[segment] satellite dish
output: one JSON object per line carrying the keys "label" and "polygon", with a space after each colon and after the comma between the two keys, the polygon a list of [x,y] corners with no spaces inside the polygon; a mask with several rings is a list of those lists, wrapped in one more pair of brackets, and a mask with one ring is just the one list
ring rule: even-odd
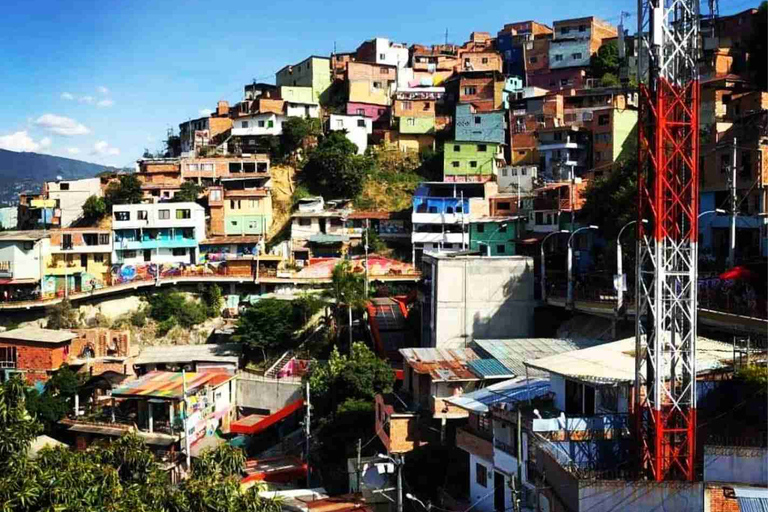
{"label": "satellite dish", "polygon": [[366,465],[363,474],[363,484],[370,489],[380,489],[388,486],[389,482],[389,477],[388,475],[394,472],[394,465],[390,463],[381,463],[377,464],[372,464]]}

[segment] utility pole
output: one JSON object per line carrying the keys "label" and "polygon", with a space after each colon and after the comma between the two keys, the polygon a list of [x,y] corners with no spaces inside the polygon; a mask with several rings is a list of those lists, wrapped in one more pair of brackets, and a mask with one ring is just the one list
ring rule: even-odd
{"label": "utility pole", "polygon": [[357,493],[362,492],[361,489],[361,440],[362,439],[358,438],[357,451],[356,477],[357,483]]}
{"label": "utility pole", "polygon": [[368,298],[369,294],[369,278],[368,259],[369,243],[368,236],[368,232],[370,228],[370,223],[369,219],[366,219],[365,236],[364,248],[365,252],[365,281],[364,285],[365,289],[365,297]]}
{"label": "utility pole", "polygon": [[397,471],[397,512],[403,512],[403,505],[402,482],[402,469],[404,465],[404,455],[400,454],[398,458]]}
{"label": "utility pole", "polygon": [[310,488],[311,469],[309,464],[310,456],[310,442],[311,436],[310,431],[311,413],[310,390],[309,381],[306,382],[306,398],[305,429],[306,460],[307,466],[307,487]]}
{"label": "utility pole", "polygon": [[737,196],[736,192],[737,178],[737,174],[736,170],[737,164],[737,139],[735,136],[733,140],[731,174],[730,185],[731,212],[730,227],[729,260],[729,266],[731,267],[735,266],[736,225],[737,205]]}
{"label": "utility pole", "polygon": [[185,446],[186,456],[187,472],[191,471],[190,437],[188,429],[189,405],[187,397],[186,371],[182,369],[183,400],[184,406],[183,426],[184,430]]}
{"label": "utility pole", "polygon": [[448,42],[448,29],[446,26],[445,33],[445,45],[447,48]]}

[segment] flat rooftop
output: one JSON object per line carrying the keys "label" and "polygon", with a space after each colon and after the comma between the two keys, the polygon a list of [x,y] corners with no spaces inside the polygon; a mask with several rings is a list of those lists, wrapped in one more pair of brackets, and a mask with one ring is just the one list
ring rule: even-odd
{"label": "flat rooftop", "polygon": [[45,329],[30,327],[24,327],[0,333],[0,341],[18,341],[55,344],[66,342],[78,337],[78,334],[64,330],[59,330]]}

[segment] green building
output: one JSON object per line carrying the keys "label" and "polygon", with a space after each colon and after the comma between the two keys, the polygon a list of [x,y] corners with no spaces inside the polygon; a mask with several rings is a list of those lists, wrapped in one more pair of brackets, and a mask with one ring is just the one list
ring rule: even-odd
{"label": "green building", "polygon": [[499,160],[504,158],[500,144],[484,142],[480,143],[474,142],[452,141],[445,144],[444,153],[444,178],[447,182],[457,178],[471,178],[466,181],[490,181],[497,173]]}
{"label": "green building", "polygon": [[525,226],[520,219],[513,217],[495,217],[493,218],[485,218],[470,222],[470,250],[480,251],[486,256],[490,246],[490,256],[505,256],[516,255],[516,245],[514,241],[520,237],[520,229]]}
{"label": "green building", "polygon": [[410,117],[406,116],[399,119],[399,132],[403,134],[433,134],[435,131],[435,117]]}
{"label": "green building", "polygon": [[324,103],[327,98],[328,91],[332,83],[329,57],[311,56],[297,64],[286,66],[276,73],[276,86],[281,87],[285,86],[292,87],[311,87],[315,102]]}

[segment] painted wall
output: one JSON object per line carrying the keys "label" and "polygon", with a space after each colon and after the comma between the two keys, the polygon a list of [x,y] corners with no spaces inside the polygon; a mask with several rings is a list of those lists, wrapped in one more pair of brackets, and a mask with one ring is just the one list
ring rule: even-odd
{"label": "painted wall", "polygon": [[497,179],[500,192],[508,192],[512,191],[516,192],[519,188],[521,192],[529,192],[533,190],[534,182],[537,176],[537,166],[509,166],[499,169]]}
{"label": "painted wall", "polygon": [[421,152],[427,149],[434,149],[435,145],[435,136],[431,134],[406,134],[400,133],[397,137],[397,145],[399,150],[405,152]]}
{"label": "painted wall", "polygon": [[704,481],[735,482],[742,484],[764,486],[768,486],[768,449],[764,448],[728,446],[704,446]]}
{"label": "painted wall", "polygon": [[476,175],[491,176],[496,174],[497,169],[495,156],[499,153],[500,145],[489,143],[480,143],[453,141],[445,144],[444,151],[444,176],[459,176]]}
{"label": "painted wall", "polygon": [[272,205],[271,196],[263,197],[247,197],[225,198],[224,203],[224,211],[225,235],[250,235],[265,234],[268,232],[272,219]]}
{"label": "painted wall", "polygon": [[473,112],[472,106],[468,104],[460,104],[456,106],[455,129],[455,136],[457,141],[465,141],[484,142],[502,144],[505,142],[505,134],[506,124],[504,111],[482,112]]}
{"label": "painted wall", "polygon": [[285,102],[286,117],[313,118],[319,118],[320,114],[319,105],[315,104],[297,103]]}
{"label": "painted wall", "polygon": [[[473,508],[479,512],[494,512],[494,498],[493,500],[494,477],[493,464],[471,453],[469,455],[469,466],[470,502],[476,505]],[[485,467],[487,478],[484,484],[478,482],[478,464]]]}
{"label": "painted wall", "polygon": [[399,132],[405,134],[425,134],[434,133],[435,129],[435,117],[418,117],[404,116],[399,119]]}
{"label": "painted wall", "polygon": [[347,115],[360,115],[371,118],[374,123],[380,120],[384,121],[388,118],[389,108],[383,105],[379,105],[366,103],[352,102],[348,102],[346,111]]}
{"label": "painted wall", "polygon": [[16,229],[17,225],[18,215],[18,208],[15,206],[11,207],[6,207],[0,208],[0,228],[8,230]]}
{"label": "painted wall", "polygon": [[474,222],[470,224],[470,250],[479,250],[483,255],[487,255],[489,246],[490,246],[490,256],[508,256],[516,254],[515,242],[513,240],[519,237],[517,223],[514,221],[509,221],[506,227],[501,228],[502,221],[496,221],[492,222]]}
{"label": "painted wall", "polygon": [[312,87],[286,86],[281,86],[279,89],[280,99],[291,102],[310,103],[316,103],[313,93]]}
{"label": "painted wall", "polygon": [[362,116],[355,115],[351,116],[346,116],[334,114],[330,115],[329,127],[331,131],[346,130],[346,138],[355,144],[358,149],[357,154],[363,154],[367,148],[368,142],[368,137],[372,132],[372,119]]}
{"label": "painted wall", "polygon": [[363,103],[386,106],[391,104],[390,87],[384,86],[384,82],[375,82],[382,85],[380,87],[376,87],[373,81],[355,81],[349,83],[349,92],[348,97],[350,102],[357,103]]}
{"label": "painted wall", "polygon": [[[36,242],[8,241],[4,241],[0,240],[0,262],[9,262],[11,269],[10,275],[6,276],[15,279],[29,279],[40,280],[43,275],[46,261],[50,253],[50,239],[45,238]],[[30,248],[25,250],[25,245]]]}
{"label": "painted wall", "polygon": [[286,118],[285,116],[269,113],[256,115],[238,119],[234,123],[232,130],[232,136],[248,136],[271,135],[280,135],[282,132],[282,124]]}
{"label": "painted wall", "polygon": [[549,54],[550,69],[560,69],[569,67],[590,66],[590,39],[574,39],[572,40],[555,40],[550,43]]}
{"label": "painted wall", "polygon": [[295,65],[285,67],[276,73],[276,84],[278,87],[285,86],[290,86],[311,87],[315,103],[326,99],[327,92],[332,82],[330,63],[330,59],[323,57],[317,57],[313,56]]}

